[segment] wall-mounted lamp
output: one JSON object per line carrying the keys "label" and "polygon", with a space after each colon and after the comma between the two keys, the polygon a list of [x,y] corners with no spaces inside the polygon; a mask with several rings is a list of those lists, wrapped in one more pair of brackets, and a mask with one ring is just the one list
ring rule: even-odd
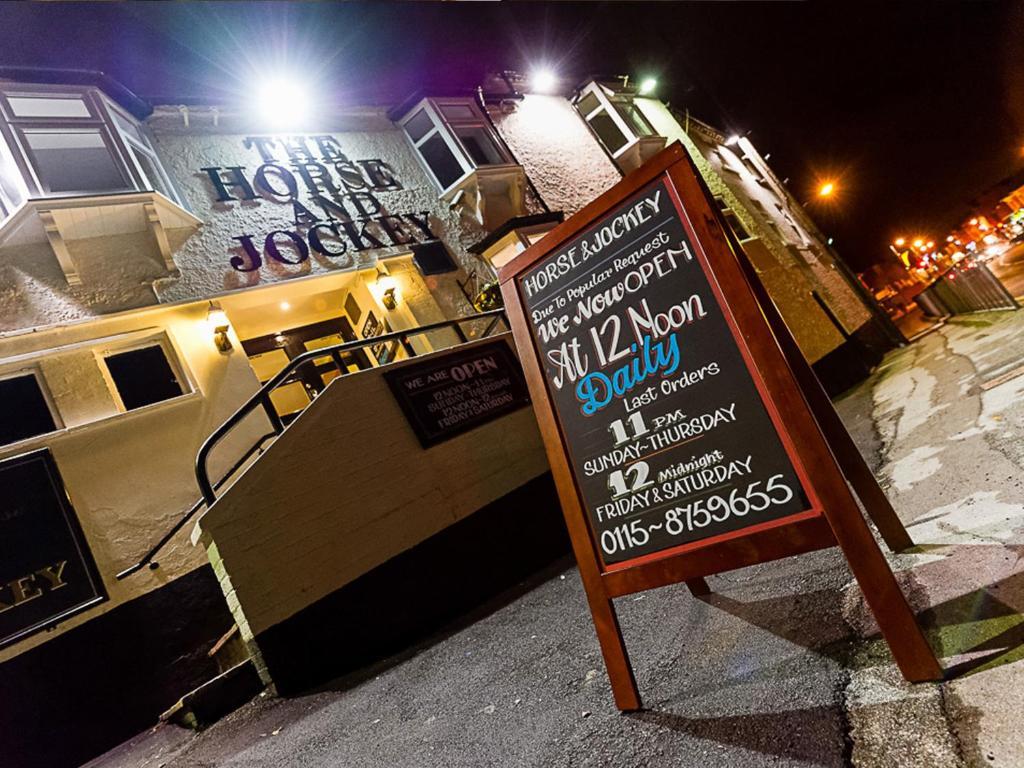
{"label": "wall-mounted lamp", "polygon": [[210,302],[207,318],[207,324],[213,333],[216,347],[222,353],[230,352],[233,346],[228,334],[230,327],[230,323],[226,314],[218,303]]}
{"label": "wall-mounted lamp", "polygon": [[389,310],[395,310],[397,307],[397,291],[398,287],[395,278],[385,272],[379,265],[377,271],[376,286],[381,296],[381,302],[384,307]]}

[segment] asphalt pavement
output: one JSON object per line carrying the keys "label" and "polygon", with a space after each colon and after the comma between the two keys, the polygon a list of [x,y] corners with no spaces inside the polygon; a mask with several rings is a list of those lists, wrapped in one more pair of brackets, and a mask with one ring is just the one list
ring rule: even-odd
{"label": "asphalt pavement", "polygon": [[890,560],[952,676],[944,685],[903,683],[841,555],[833,549],[708,578],[714,594],[696,600],[680,585],[622,598],[617,606],[647,710],[622,716],[615,709],[577,572],[569,561],[541,575],[406,654],[302,696],[286,699],[262,696],[198,735],[172,726],[158,727],[92,763],[90,768],[236,768],[567,766],[1024,766],[1024,748],[1017,723],[1024,704],[1024,572],[1020,559],[1024,521],[1024,313],[989,313],[952,321],[909,347],[890,354],[872,377],[836,405],[919,546]]}

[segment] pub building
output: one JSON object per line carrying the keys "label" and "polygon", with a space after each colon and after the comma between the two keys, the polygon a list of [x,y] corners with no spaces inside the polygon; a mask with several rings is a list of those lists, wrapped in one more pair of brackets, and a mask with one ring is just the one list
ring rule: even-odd
{"label": "pub building", "polygon": [[[506,326],[497,315],[458,324],[449,322],[497,306],[496,269],[667,145],[678,141],[691,156],[739,247],[757,270],[808,360],[832,394],[858,381],[898,339],[857,282],[748,138],[731,136],[618,80],[563,81],[541,94],[515,72],[486,77],[472,92],[424,91],[399,103],[382,97],[337,107],[324,100],[308,121],[282,128],[245,104],[147,103],[100,72],[0,68],[0,485],[0,719],[5,724],[0,764],[10,767],[77,765],[149,726],[184,697],[171,717],[202,722],[212,705],[196,689],[244,698],[267,686],[286,694],[387,655],[568,550],[557,501]],[[344,346],[278,376],[301,354]],[[215,431],[218,437],[198,463],[210,487],[197,486],[197,452]],[[218,429],[270,382],[266,395],[223,430]]]}

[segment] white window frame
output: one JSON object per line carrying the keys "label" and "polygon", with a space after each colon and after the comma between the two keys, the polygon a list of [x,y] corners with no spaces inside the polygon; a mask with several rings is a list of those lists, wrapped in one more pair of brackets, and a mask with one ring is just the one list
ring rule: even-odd
{"label": "white window frame", "polygon": [[50,431],[33,435],[11,443],[0,443],[0,450],[5,451],[12,446],[17,446],[63,431],[65,426],[57,405],[47,384],[45,376],[38,364],[27,366],[13,367],[0,371],[0,381],[29,376],[34,377],[54,423],[54,428]]}
{"label": "white window frame", "polygon": [[[198,390],[191,372],[184,363],[182,357],[166,330],[142,338],[96,347],[93,351],[110,394],[120,414],[135,413],[164,406],[190,396]],[[108,357],[155,346],[160,346],[172,371],[182,390],[180,395],[129,410],[125,407],[122,397],[106,363]]]}
{"label": "white window frame", "polygon": [[[637,113],[650,132],[640,136],[620,115],[614,104],[625,105],[634,109],[634,99],[630,93],[617,93],[595,81],[593,81],[579,91],[573,100],[573,106],[601,144],[612,157],[617,160],[632,149],[635,144],[645,138],[659,136],[645,115],[637,108]],[[605,144],[597,132],[591,125],[591,120],[603,112],[608,115],[626,139],[626,143],[613,153]],[[580,108],[580,102],[589,95],[593,95],[598,101],[598,106],[585,114]]]}
{"label": "white window frame", "polygon": [[[174,203],[181,205],[181,198],[154,149],[144,125],[118,106],[98,89],[91,87],[9,83],[0,83],[0,140],[5,144],[21,176],[28,198],[115,194],[121,192],[153,190],[169,196]],[[36,162],[24,132],[33,129],[68,131],[83,129],[99,132],[124,183],[123,189],[102,191],[90,190],[49,191],[39,174]],[[80,100],[86,106],[88,117],[18,117],[8,100],[13,97],[60,99],[64,98]],[[163,189],[159,191],[143,170],[134,153],[144,154],[158,171]],[[115,119],[115,112],[117,117],[136,130],[141,140],[122,128]],[[0,200],[0,221],[12,213]]]}
{"label": "white window frame", "polygon": [[[473,173],[482,168],[503,168],[515,165],[510,153],[502,140],[491,127],[475,100],[471,98],[428,98],[422,100],[407,113],[398,123],[407,139],[416,152],[418,160],[439,189],[445,193],[462,185]],[[421,153],[420,147],[436,135],[440,135],[460,165],[463,173],[447,187],[437,178]],[[505,162],[496,164],[477,165],[457,134],[458,128],[476,128],[484,131]],[[431,121],[433,127],[417,140],[413,140],[407,129],[407,124],[423,110]],[[446,106],[469,108],[473,115],[469,118],[449,118],[443,113]]]}
{"label": "white window frame", "polygon": [[[724,196],[716,195],[714,198],[725,221],[726,225],[730,227],[738,242],[741,244],[758,239],[756,235],[750,232],[750,228],[742,220],[731,205],[725,200]],[[740,238],[728,218],[729,215],[734,216],[746,234],[746,238]]]}

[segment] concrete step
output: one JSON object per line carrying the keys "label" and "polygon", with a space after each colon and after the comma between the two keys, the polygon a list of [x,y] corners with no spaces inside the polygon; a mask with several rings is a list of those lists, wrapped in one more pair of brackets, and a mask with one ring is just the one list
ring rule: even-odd
{"label": "concrete step", "polygon": [[264,686],[251,659],[247,659],[217,676],[184,696],[175,704],[160,716],[160,720],[177,724],[195,730],[201,730],[248,702],[260,692]]}

